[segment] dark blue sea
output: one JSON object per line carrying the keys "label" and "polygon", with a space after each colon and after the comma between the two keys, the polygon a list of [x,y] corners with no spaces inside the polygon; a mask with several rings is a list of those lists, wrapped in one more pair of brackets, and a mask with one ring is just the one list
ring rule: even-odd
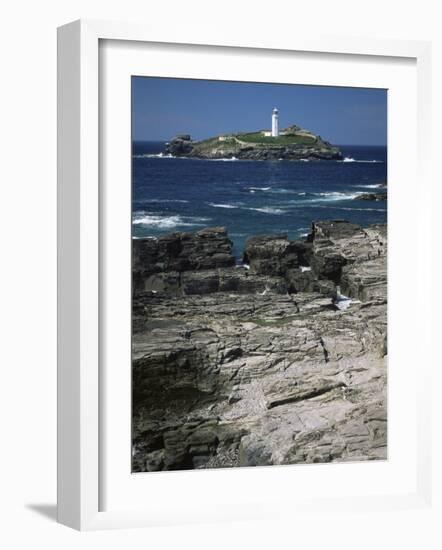
{"label": "dark blue sea", "polygon": [[176,231],[193,231],[212,226],[225,226],[234,245],[235,255],[241,257],[245,240],[252,235],[270,233],[285,233],[291,238],[298,238],[308,233],[312,221],[326,219],[344,219],[364,226],[387,222],[387,201],[354,200],[358,194],[372,191],[381,183],[387,181],[387,147],[363,146],[339,146],[345,157],[344,161],[296,161],[198,160],[163,157],[164,142],[134,142],[133,147],[133,237],[155,236]]}

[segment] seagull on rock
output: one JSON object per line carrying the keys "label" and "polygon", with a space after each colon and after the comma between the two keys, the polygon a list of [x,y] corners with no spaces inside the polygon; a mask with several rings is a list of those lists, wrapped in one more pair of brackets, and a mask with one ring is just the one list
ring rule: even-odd
{"label": "seagull on rock", "polygon": [[332,300],[333,305],[338,309],[341,310],[346,310],[350,305],[352,301],[351,298],[348,297],[342,294],[341,295],[340,286],[336,286],[336,292],[334,297]]}

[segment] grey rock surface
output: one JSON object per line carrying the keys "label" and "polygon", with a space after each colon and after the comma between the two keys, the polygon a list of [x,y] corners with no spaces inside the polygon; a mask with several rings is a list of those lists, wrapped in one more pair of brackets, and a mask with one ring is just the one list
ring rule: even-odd
{"label": "grey rock surface", "polygon": [[[307,241],[289,241],[285,235],[252,237],[246,244],[244,258],[249,267],[235,266],[227,233],[223,228],[213,228],[194,233],[176,233],[158,239],[134,240],[133,356],[133,471],[143,471],[385,459],[387,455],[386,352],[387,316],[386,267],[387,240],[386,227],[381,225],[365,228],[343,221],[314,222]],[[344,312],[335,308],[331,298],[336,291],[336,284],[353,302]]]}

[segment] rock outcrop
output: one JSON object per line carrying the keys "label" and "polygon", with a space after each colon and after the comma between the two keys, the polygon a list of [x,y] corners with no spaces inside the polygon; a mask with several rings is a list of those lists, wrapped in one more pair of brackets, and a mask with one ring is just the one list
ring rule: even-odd
{"label": "rock outcrop", "polygon": [[218,136],[199,141],[193,141],[188,134],[175,136],[171,141],[166,144],[165,154],[174,156],[204,159],[223,159],[262,160],[342,160],[343,156],[340,150],[319,136],[293,125],[281,131],[281,136],[275,137],[267,136],[265,131],[241,133]]}
{"label": "rock outcrop", "polygon": [[354,200],[379,201],[383,201],[387,200],[387,193],[383,192],[381,193],[364,193],[356,196]]}
{"label": "rock outcrop", "polygon": [[[384,225],[365,228],[343,221],[313,222],[311,233],[305,241],[291,241],[284,235],[253,236],[246,243],[242,265],[235,265],[231,243],[224,228],[211,228],[195,233],[177,233],[154,239],[133,240],[133,471],[141,471],[385,459],[387,446],[386,367],[387,302],[386,291],[387,233]],[[353,300],[346,311],[336,309],[331,300],[337,286]]]}
{"label": "rock outcrop", "polygon": [[158,238],[138,239],[134,240],[133,251],[133,282],[135,290],[170,291],[180,286],[181,277],[183,272],[206,270],[232,266],[236,263],[232,253],[232,242],[228,239],[226,230],[222,228],[212,228],[192,233],[172,233]]}

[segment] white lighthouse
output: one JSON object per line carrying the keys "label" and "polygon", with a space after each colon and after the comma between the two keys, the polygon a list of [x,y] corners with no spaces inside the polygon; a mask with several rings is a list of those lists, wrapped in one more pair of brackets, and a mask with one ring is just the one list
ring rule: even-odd
{"label": "white lighthouse", "polygon": [[279,136],[278,119],[278,110],[276,107],[273,109],[272,116],[272,131],[271,133],[272,137],[277,137]]}

